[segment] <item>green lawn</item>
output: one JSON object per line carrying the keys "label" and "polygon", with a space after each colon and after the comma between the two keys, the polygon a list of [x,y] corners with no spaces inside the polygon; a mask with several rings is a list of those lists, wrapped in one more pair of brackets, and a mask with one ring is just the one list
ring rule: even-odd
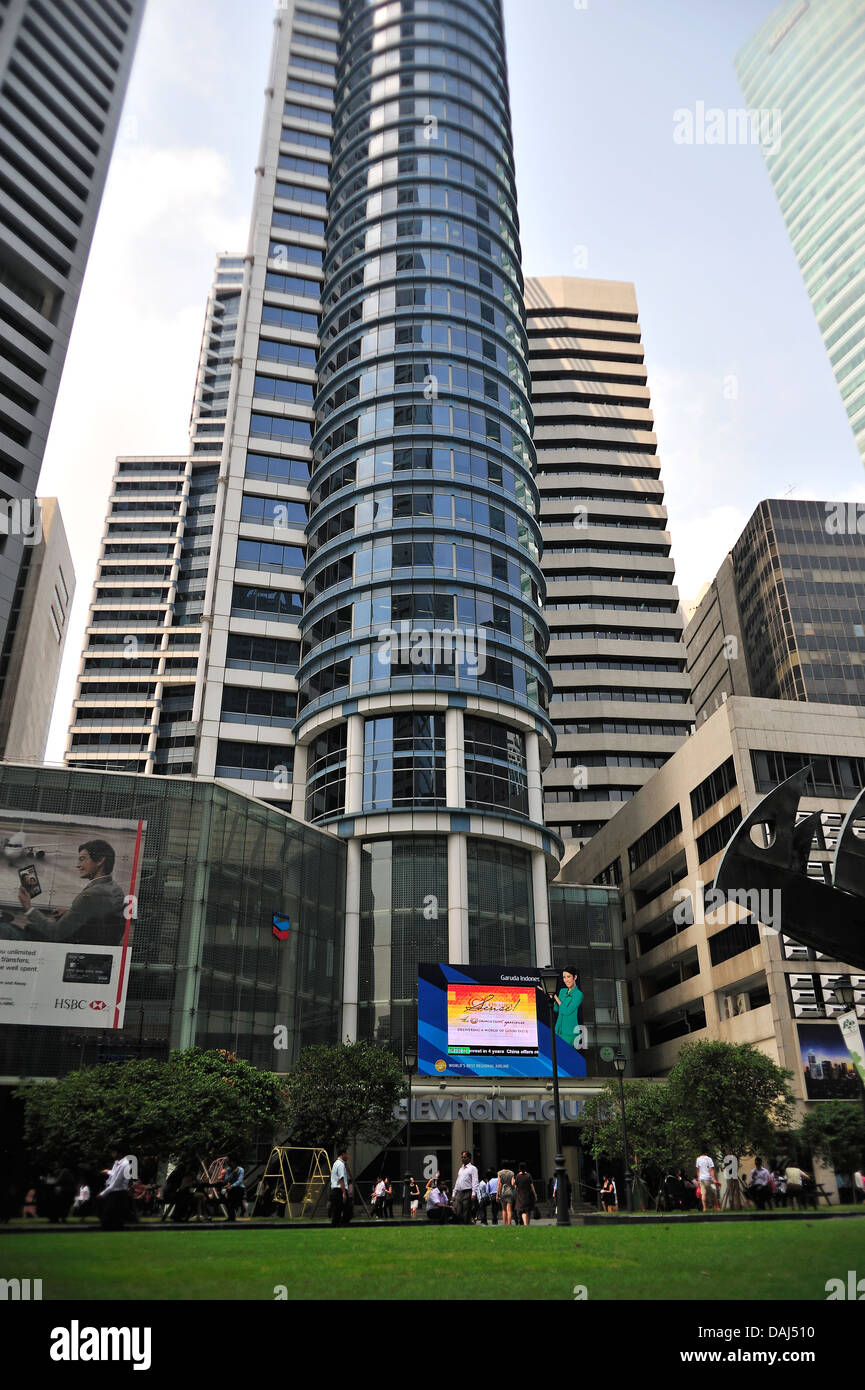
{"label": "green lawn", "polygon": [[345,1299],[574,1299],[574,1285],[586,1285],[588,1300],[692,1300],[699,1299],[826,1300],[825,1282],[862,1266],[865,1226],[860,1220],[824,1220],[817,1222],[707,1223],[690,1226],[531,1228],[517,1231],[503,1228],[262,1230],[225,1232],[185,1231],[0,1235],[0,1277],[41,1278],[43,1299],[216,1299],[273,1300],[276,1285],[286,1285],[288,1300]]}

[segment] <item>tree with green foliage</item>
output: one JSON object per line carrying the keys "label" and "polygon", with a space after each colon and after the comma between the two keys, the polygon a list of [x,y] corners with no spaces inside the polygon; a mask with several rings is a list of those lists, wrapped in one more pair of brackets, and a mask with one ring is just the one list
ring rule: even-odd
{"label": "tree with green foliage", "polygon": [[392,1053],[367,1041],[333,1045],[315,1045],[302,1050],[288,1080],[289,1131],[297,1145],[324,1147],[332,1155],[338,1142],[350,1144],[357,1138],[380,1144],[388,1142],[397,1126],[393,1112],[403,1093],[403,1078],[401,1065]]}
{"label": "tree with green foliage", "polygon": [[822,1101],[806,1114],[795,1136],[809,1152],[821,1160],[830,1164],[838,1172],[851,1173],[865,1167],[865,1118],[859,1105],[854,1102],[839,1100]]}
{"label": "tree with green foliage", "polygon": [[789,1087],[790,1074],[750,1044],[729,1044],[718,1040],[685,1044],[667,1079],[672,1107],[689,1138],[692,1154],[707,1152],[718,1161],[725,1155],[770,1152],[776,1129],[789,1127],[793,1116],[793,1096]]}
{"label": "tree with green foliage", "polygon": [[270,1141],[286,1119],[285,1079],[259,1069],[228,1052],[193,1049],[172,1052],[165,1063],[152,1060],[105,1064],[71,1073],[55,1082],[23,1085],[16,1093],[25,1101],[25,1141],[34,1158],[42,1164],[93,1167],[103,1164],[107,1155],[117,1146],[136,1154],[168,1157],[183,1164],[225,1153],[241,1153],[258,1140]]}
{"label": "tree with green foliage", "polygon": [[[639,1079],[624,1082],[625,1114],[630,1152],[629,1163],[633,1163],[635,1157],[640,1171],[654,1170],[661,1173],[684,1164],[690,1157],[687,1131],[673,1108],[667,1083]],[[619,1083],[610,1081],[601,1093],[587,1101],[582,1112],[583,1123],[589,1126],[591,1134],[589,1150],[596,1159],[604,1155],[610,1158],[620,1157],[622,1145],[621,1101]]]}

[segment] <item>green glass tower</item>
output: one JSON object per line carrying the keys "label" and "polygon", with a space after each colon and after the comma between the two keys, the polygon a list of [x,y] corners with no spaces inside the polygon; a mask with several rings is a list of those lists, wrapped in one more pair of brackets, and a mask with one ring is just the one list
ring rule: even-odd
{"label": "green glass tower", "polygon": [[779,138],[762,147],[767,167],[798,260],[860,454],[865,463],[865,239],[861,236],[865,203],[865,108],[861,78],[865,65],[865,5],[856,0],[786,0],[737,54],[736,69],[749,109],[778,111]]}

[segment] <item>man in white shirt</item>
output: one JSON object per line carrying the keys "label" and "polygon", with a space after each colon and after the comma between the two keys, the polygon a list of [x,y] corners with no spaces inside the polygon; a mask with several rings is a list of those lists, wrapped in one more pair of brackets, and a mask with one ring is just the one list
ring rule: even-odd
{"label": "man in white shirt", "polygon": [[765,1167],[761,1158],[756,1157],[754,1166],[749,1175],[749,1194],[753,1199],[758,1210],[764,1210],[771,1195],[769,1171]]}
{"label": "man in white shirt", "polygon": [[122,1228],[130,1209],[129,1196],[129,1185],[133,1175],[131,1162],[123,1154],[121,1149],[114,1149],[113,1154],[114,1163],[107,1177],[106,1185],[99,1197],[99,1210],[101,1226],[106,1230]]}
{"label": "man in white shirt", "polygon": [[85,1182],[80,1184],[77,1195],[73,1204],[73,1213],[83,1220],[88,1213],[90,1205],[90,1186]]}
{"label": "man in white shirt", "polygon": [[696,1175],[700,1186],[704,1212],[711,1208],[715,1210],[717,1203],[715,1184],[715,1167],[713,1159],[706,1154],[698,1156],[696,1163]]}
{"label": "man in white shirt", "polygon": [[497,1173],[493,1173],[489,1178],[487,1184],[490,1201],[490,1206],[493,1226],[498,1224],[499,1203],[497,1194],[499,1182]]}
{"label": "man in white shirt", "polygon": [[450,1205],[447,1193],[436,1184],[428,1192],[426,1203],[428,1221],[438,1224],[445,1224],[453,1219],[453,1210]]}
{"label": "man in white shirt", "polygon": [[380,1219],[384,1219],[384,1214],[386,1191],[386,1186],[384,1178],[380,1178],[374,1189],[374,1196],[373,1217]]}
{"label": "man in white shirt", "polygon": [[348,1151],[346,1146],[340,1146],[331,1173],[331,1225],[349,1225],[352,1215],[353,1205],[352,1193],[347,1166]]}
{"label": "man in white shirt", "polygon": [[472,1218],[472,1200],[478,1198],[479,1186],[478,1172],[471,1160],[471,1155],[464,1150],[461,1156],[462,1161],[454,1187],[453,1191],[456,1222],[460,1224],[471,1224]]}

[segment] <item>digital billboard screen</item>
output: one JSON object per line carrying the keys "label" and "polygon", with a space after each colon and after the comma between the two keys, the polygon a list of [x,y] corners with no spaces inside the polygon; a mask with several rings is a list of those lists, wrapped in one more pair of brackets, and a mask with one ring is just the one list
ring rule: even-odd
{"label": "digital billboard screen", "polygon": [[[549,1004],[540,986],[541,971],[527,966],[517,968],[422,964],[418,968],[418,1071],[428,1076],[534,1078],[552,1076],[552,1051]],[[569,977],[570,989],[560,975],[556,1036],[557,1067],[560,1077],[585,1077],[586,1030],[578,1016],[582,999],[578,978]]]}

